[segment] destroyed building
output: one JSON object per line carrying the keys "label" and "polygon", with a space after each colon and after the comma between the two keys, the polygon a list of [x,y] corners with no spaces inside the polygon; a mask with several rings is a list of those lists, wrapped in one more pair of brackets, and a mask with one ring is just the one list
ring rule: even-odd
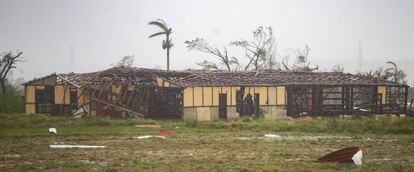
{"label": "destroyed building", "polygon": [[88,73],[51,74],[25,83],[26,107],[26,113],[42,113],[58,115],[70,115],[76,112],[82,112],[87,115],[116,117],[135,116],[150,118],[171,118],[188,120],[205,121],[224,119],[229,120],[237,119],[243,116],[261,117],[267,119],[274,119],[290,117],[313,116],[356,115],[391,114],[405,114],[407,110],[407,100],[408,86],[379,79],[337,72],[294,72],[274,70],[248,71],[240,71],[234,72],[215,70],[211,71],[199,70],[192,70],[170,71],[129,67],[116,67],[105,70]]}

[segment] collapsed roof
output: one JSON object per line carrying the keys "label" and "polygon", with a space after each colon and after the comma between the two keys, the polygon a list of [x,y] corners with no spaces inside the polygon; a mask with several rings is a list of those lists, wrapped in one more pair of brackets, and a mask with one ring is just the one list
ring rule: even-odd
{"label": "collapsed roof", "polygon": [[70,84],[79,87],[83,87],[86,85],[92,85],[101,83],[105,82],[120,83],[124,82],[127,83],[132,83],[136,85],[143,86],[157,86],[157,76],[163,78],[168,79],[172,79],[185,76],[190,74],[185,72],[175,71],[169,71],[153,69],[149,69],[132,67],[114,67],[108,69],[94,72],[84,73],[66,73],[60,74],[54,73],[40,78],[36,78],[23,84],[25,85],[30,85],[46,78],[54,77],[57,84]]}
{"label": "collapsed roof", "polygon": [[264,86],[287,85],[324,85],[328,86],[351,85],[400,85],[396,83],[392,83],[382,79],[371,77],[360,76],[339,72],[295,72],[276,70],[246,71],[228,72],[230,71],[209,71],[197,70],[190,72],[190,75],[174,80],[177,84],[187,86]]}
{"label": "collapsed roof", "polygon": [[187,87],[188,86],[265,86],[288,85],[324,85],[329,86],[352,85],[401,85],[401,84],[389,82],[380,78],[353,75],[348,73],[336,72],[294,72],[275,70],[245,71],[230,71],[214,70],[210,71],[202,70],[171,70],[171,71],[130,67],[116,67],[96,72],[84,73],[53,74],[27,82],[24,85],[29,85],[45,77],[56,76],[56,83],[68,83],[80,87],[86,85],[102,83],[102,81],[115,82],[119,83],[126,82],[141,86],[157,86],[157,77],[165,79],[179,86]]}

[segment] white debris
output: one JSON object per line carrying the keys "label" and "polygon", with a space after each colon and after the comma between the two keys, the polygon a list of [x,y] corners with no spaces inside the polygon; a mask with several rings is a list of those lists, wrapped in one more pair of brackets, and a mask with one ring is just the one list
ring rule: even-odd
{"label": "white debris", "polygon": [[355,165],[362,165],[362,158],[363,154],[362,156],[362,150],[360,150],[355,154],[353,155],[352,160],[353,160]]}
{"label": "white debris", "polygon": [[164,139],[167,137],[163,136],[151,135],[146,135],[142,136],[132,137],[134,139],[142,139],[155,138],[159,138]]}
{"label": "white debris", "polygon": [[87,110],[82,106],[81,108],[76,111],[76,112],[72,114],[73,116],[73,118],[79,118],[86,114],[87,112]]}
{"label": "white debris", "polygon": [[57,134],[57,129],[55,128],[49,128],[49,133]]}
{"label": "white debris", "polygon": [[104,148],[107,146],[103,146],[87,145],[49,145],[50,148]]}
{"label": "white debris", "polygon": [[281,136],[280,135],[272,134],[264,134],[265,138],[274,139],[281,139]]}
{"label": "white debris", "polygon": [[236,139],[243,140],[252,140],[254,138],[250,137],[239,137]]}

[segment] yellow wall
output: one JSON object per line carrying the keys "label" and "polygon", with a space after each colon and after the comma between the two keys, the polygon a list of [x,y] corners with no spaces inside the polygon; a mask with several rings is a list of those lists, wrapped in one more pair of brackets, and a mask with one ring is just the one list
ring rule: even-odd
{"label": "yellow wall", "polygon": [[242,98],[246,98],[246,97],[249,93],[252,97],[252,98],[254,102],[254,96],[255,94],[259,94],[259,99],[260,105],[267,105],[268,96],[267,93],[267,87],[245,87],[244,93],[244,97]]}
{"label": "yellow wall", "polygon": [[88,94],[86,92],[82,94],[83,89],[82,88],[78,88],[77,91],[78,102],[76,103],[78,103],[78,107],[80,107],[84,106],[84,107],[88,113],[88,114],[92,115],[91,110],[90,112],[90,107],[89,100],[85,94]]}
{"label": "yellow wall", "polygon": [[91,112],[90,103],[88,102],[90,102],[88,98],[85,96],[85,104],[88,104],[86,105],[85,106],[85,107],[87,111],[90,115],[92,115]]}
{"label": "yellow wall", "polygon": [[247,98],[245,97],[249,94],[251,94],[253,98],[254,92],[254,88],[252,87],[245,87],[243,100],[245,98]]}
{"label": "yellow wall", "polygon": [[79,89],[81,88],[77,89],[77,92],[78,102],[77,102],[79,107],[85,104],[85,96],[84,95],[85,93],[82,94],[83,89]]}
{"label": "yellow wall", "polygon": [[183,98],[184,107],[192,107],[193,105],[193,89],[192,87],[188,87],[184,89]]}
{"label": "yellow wall", "polygon": [[268,104],[271,105],[276,105],[277,96],[276,91],[276,87],[269,87],[268,90]]}
{"label": "yellow wall", "polygon": [[251,95],[254,101],[255,87],[249,87],[249,92]]}
{"label": "yellow wall", "polygon": [[[26,103],[25,107],[26,113],[36,113],[35,102],[35,93],[36,87],[34,86],[26,86],[25,89],[25,95]],[[28,103],[34,103],[32,104],[26,104]]]}
{"label": "yellow wall", "polygon": [[112,97],[112,101],[117,101],[121,95],[120,96],[122,87],[121,85],[112,85],[112,94],[113,92]]}
{"label": "yellow wall", "polygon": [[385,104],[385,99],[386,101],[385,97],[386,99],[386,86],[378,86],[378,94],[382,94],[382,98],[381,103],[384,104]]}
{"label": "yellow wall", "polygon": [[211,117],[210,108],[206,107],[197,107],[197,121],[210,121],[211,119]]}
{"label": "yellow wall", "polygon": [[185,107],[183,110],[183,118],[184,120],[199,121],[208,121],[219,120],[219,114],[218,107],[213,107],[209,106],[211,107]]}
{"label": "yellow wall", "polygon": [[157,82],[159,87],[163,87],[163,79],[162,79],[158,77],[157,78]]}
{"label": "yellow wall", "polygon": [[267,87],[256,87],[256,89],[259,94],[259,95],[260,101],[259,99],[260,105],[267,105]]}
{"label": "yellow wall", "polygon": [[203,106],[202,101],[203,103],[203,93],[202,95],[203,90],[202,87],[194,87],[194,106]]}
{"label": "yellow wall", "polygon": [[26,89],[25,95],[26,93],[25,98],[26,96],[26,103],[35,103],[35,86],[26,86],[25,90]]}
{"label": "yellow wall", "polygon": [[[218,106],[219,102],[219,93],[227,94],[227,106],[236,105],[236,93],[241,87],[188,87],[184,89],[184,95],[183,93],[184,99],[184,107],[189,107],[212,106]],[[285,97],[286,91],[284,86],[276,86],[274,87],[245,87],[245,92],[244,96],[250,93],[253,99],[255,93],[259,94],[260,98],[260,105],[285,105],[286,102]]]}
{"label": "yellow wall", "polygon": [[170,87],[171,86],[170,82],[163,80],[162,79],[161,86],[162,87]]}
{"label": "yellow wall", "polygon": [[177,86],[173,84],[168,81],[165,80],[161,78],[157,77],[157,83],[159,87],[175,87]]}
{"label": "yellow wall", "polygon": [[120,94],[122,86],[121,85],[115,86],[117,85],[113,85],[112,88],[112,92],[116,94]]}
{"label": "yellow wall", "polygon": [[135,86],[133,85],[128,85],[128,91],[134,91],[135,90]]}
{"label": "yellow wall", "polygon": [[286,91],[284,86],[278,86],[277,89],[277,105],[285,105],[286,101],[285,102],[285,97]]}
{"label": "yellow wall", "polygon": [[213,87],[213,106],[218,106],[219,102],[219,94],[221,90],[221,87]]}
{"label": "yellow wall", "polygon": [[36,113],[35,108],[35,104],[26,104],[26,105],[25,109],[26,107],[26,113]]}
{"label": "yellow wall", "polygon": [[237,100],[236,99],[236,93],[239,89],[240,91],[240,87],[232,87],[231,91],[232,89],[231,93],[232,97],[231,98],[232,100],[231,105],[236,105]]}
{"label": "yellow wall", "polygon": [[212,87],[203,87],[204,91],[203,89],[203,104],[204,102],[203,106],[212,106]]}
{"label": "yellow wall", "polygon": [[[235,105],[235,100],[236,90],[239,90],[235,87],[188,87],[184,89],[183,98],[184,107],[188,107],[209,106],[218,106],[219,102],[219,94],[222,93],[227,94],[227,99],[228,105]],[[193,99],[194,96],[194,101]]]}
{"label": "yellow wall", "polygon": [[36,86],[36,89],[39,90],[44,90],[45,88],[45,86]]}
{"label": "yellow wall", "polygon": [[[55,88],[55,104],[69,104],[70,102],[70,90],[69,86],[65,87],[62,85],[56,85]],[[63,99],[64,98],[66,99]]]}

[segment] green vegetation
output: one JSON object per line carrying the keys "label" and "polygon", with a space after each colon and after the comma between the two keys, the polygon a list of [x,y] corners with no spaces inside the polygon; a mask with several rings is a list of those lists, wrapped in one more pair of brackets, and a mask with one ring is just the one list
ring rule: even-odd
{"label": "green vegetation", "polygon": [[[310,133],[325,133],[336,134],[340,133],[347,134],[414,134],[414,118],[383,118],[379,119],[367,118],[347,118],[343,119],[333,118],[306,120],[247,120],[231,121],[195,122],[176,120],[164,120],[158,121],[139,118],[120,119],[100,118],[88,117],[79,119],[75,119],[70,117],[56,117],[48,115],[32,114],[13,114],[15,115],[0,114],[0,131],[10,131],[8,132],[1,132],[0,136],[9,135],[18,135],[22,132],[18,130],[30,130],[30,134],[44,133],[44,127],[55,127],[63,129],[68,129],[68,134],[75,134],[79,132],[92,135],[100,134],[104,135],[113,134],[133,134],[137,130],[133,126],[139,124],[158,124],[168,129],[173,129],[182,132],[204,132],[208,131],[221,132],[236,132],[241,131],[264,132],[287,132]],[[94,128],[101,128],[98,130],[91,130]]]}
{"label": "green vegetation", "polygon": [[24,111],[24,101],[22,97],[23,96],[12,94],[10,95],[0,95],[0,113],[23,113]]}
{"label": "green vegetation", "polygon": [[[78,119],[67,117],[55,117],[47,115],[29,114],[0,114],[0,171],[129,171],[277,171],[414,171],[414,118],[353,119],[279,120],[275,121],[255,120],[244,120],[228,122],[221,121],[215,122],[189,122],[169,120],[156,121],[137,118],[123,119],[94,118],[90,117]],[[322,163],[317,162],[317,158],[334,150],[340,149],[349,146],[359,146],[364,151],[363,166],[356,166],[348,164]],[[165,139],[130,139],[134,136],[158,134],[158,129],[148,128],[135,128],[136,124],[159,124],[163,128],[174,130],[177,134],[169,136]],[[101,149],[50,149],[48,144],[71,144],[104,145],[109,147]],[[279,134],[283,139],[271,140],[264,138],[265,133]],[[57,127],[58,135],[48,134],[48,127]]]}
{"label": "green vegetation", "polygon": [[23,93],[23,90],[20,90],[22,89],[15,86],[14,86],[7,81],[6,82],[6,90],[8,90],[6,94],[4,94],[0,92],[0,113],[9,113],[7,114],[14,113],[23,113],[24,111],[25,105]]}

